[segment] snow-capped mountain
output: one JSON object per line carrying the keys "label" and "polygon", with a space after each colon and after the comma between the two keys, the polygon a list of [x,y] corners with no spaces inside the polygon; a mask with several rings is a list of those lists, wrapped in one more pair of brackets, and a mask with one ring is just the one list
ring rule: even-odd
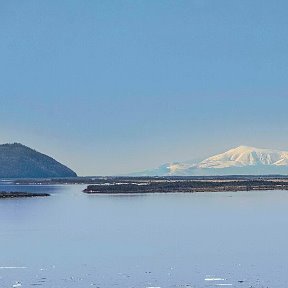
{"label": "snow-capped mountain", "polygon": [[199,163],[198,168],[216,168],[241,167],[245,166],[268,165],[272,165],[279,166],[288,165],[288,152],[266,149],[261,149],[253,147],[245,146],[239,146],[239,147],[229,150],[228,151],[208,158]]}
{"label": "snow-capped mountain", "polygon": [[151,176],[155,175],[160,176],[172,176],[215,175],[251,175],[284,174],[288,174],[288,152],[268,149],[263,149],[246,146],[239,146],[223,153],[212,156],[198,163],[190,163],[186,162],[184,163],[178,162],[165,164],[155,169],[147,170],[133,175],[140,175]]}

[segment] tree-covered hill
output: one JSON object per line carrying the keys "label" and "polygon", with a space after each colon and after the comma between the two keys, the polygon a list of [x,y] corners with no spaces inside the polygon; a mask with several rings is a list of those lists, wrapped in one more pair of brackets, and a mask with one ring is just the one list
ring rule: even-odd
{"label": "tree-covered hill", "polygon": [[70,177],[77,177],[77,174],[69,168],[50,157],[44,154],[38,152],[30,148],[19,143],[12,144],[6,144],[0,145],[0,178],[35,178]]}

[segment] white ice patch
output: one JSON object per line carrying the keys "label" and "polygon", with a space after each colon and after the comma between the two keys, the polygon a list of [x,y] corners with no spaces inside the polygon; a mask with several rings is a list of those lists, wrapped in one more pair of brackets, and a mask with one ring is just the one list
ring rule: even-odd
{"label": "white ice patch", "polygon": [[22,266],[24,267],[20,266],[21,267],[13,266],[0,266],[0,269],[27,269],[27,267],[26,267]]}
{"label": "white ice patch", "polygon": [[210,278],[206,278],[203,280],[208,281],[224,281],[227,279],[219,278],[212,278],[208,277]]}

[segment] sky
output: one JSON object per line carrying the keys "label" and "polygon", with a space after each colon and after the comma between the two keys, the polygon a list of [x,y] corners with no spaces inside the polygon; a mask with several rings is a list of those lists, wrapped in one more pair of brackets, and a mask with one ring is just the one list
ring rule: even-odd
{"label": "sky", "polygon": [[28,0],[1,0],[0,8],[0,143],[19,142],[51,156],[75,170],[80,175],[115,175],[151,168],[170,161],[182,161],[202,158],[242,145],[288,150],[288,30],[288,1],[238,0],[172,0],[129,0],[77,0],[48,1]]}

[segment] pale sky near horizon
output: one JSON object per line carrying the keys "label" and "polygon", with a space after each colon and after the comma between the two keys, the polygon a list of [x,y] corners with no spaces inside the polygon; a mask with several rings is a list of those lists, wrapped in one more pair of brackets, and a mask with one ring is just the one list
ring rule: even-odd
{"label": "pale sky near horizon", "polygon": [[166,162],[203,158],[242,144],[266,148],[288,150],[288,30],[288,1],[237,0],[141,1],[112,1],[73,0],[25,1],[3,0],[0,4],[0,77],[0,143],[19,142],[51,156],[75,170],[80,175],[109,175],[137,171],[154,167]]}

